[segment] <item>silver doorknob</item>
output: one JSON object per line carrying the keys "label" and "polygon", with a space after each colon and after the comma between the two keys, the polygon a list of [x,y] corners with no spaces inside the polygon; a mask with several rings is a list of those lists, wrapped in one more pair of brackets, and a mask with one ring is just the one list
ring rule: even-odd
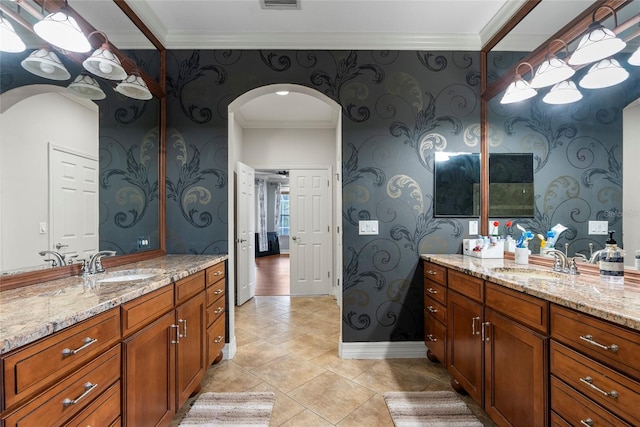
{"label": "silver doorknob", "polygon": [[292,236],[292,240],[296,241],[297,239],[297,237],[296,236]]}
{"label": "silver doorknob", "polygon": [[55,246],[56,249],[59,250],[62,248],[67,247],[68,247],[68,245],[60,244],[62,243],[57,243]]}

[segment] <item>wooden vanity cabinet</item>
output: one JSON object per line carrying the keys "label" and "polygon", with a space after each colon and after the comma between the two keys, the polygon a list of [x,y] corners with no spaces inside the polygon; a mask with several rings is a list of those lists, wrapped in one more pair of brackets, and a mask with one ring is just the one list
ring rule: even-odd
{"label": "wooden vanity cabinet", "polygon": [[225,344],[226,316],[226,283],[225,262],[221,262],[206,270],[206,309],[207,317],[206,342],[207,364],[210,365],[222,359],[222,350]]}
{"label": "wooden vanity cabinet", "polygon": [[423,263],[424,279],[423,283],[424,291],[424,333],[425,345],[428,349],[427,356],[431,361],[435,362],[446,363],[446,336],[447,314],[447,269],[441,266],[425,261]]}

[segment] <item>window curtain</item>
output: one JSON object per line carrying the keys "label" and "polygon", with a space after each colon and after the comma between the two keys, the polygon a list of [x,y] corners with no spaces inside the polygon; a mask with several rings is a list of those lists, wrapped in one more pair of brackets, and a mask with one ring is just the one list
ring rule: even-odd
{"label": "window curtain", "polygon": [[274,231],[275,229],[277,235],[279,235],[280,212],[281,185],[282,184],[278,183],[275,186],[274,209]]}
{"label": "window curtain", "polygon": [[266,218],[267,214],[266,207],[266,181],[263,179],[258,179],[257,189],[258,191],[258,219],[257,223],[258,243],[258,248],[259,252],[263,252],[268,250],[268,246],[267,229],[266,224],[267,222]]}

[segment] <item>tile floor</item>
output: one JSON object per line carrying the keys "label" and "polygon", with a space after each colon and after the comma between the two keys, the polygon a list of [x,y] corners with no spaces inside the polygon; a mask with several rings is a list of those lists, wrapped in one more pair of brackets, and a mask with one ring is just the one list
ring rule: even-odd
{"label": "tile floor", "polygon": [[[272,391],[277,396],[270,426],[302,426],[309,427],[340,426],[393,427],[392,422],[383,399],[383,393],[387,391],[414,391],[450,389],[450,378],[445,368],[426,359],[342,360],[338,355],[340,319],[338,306],[332,297],[258,296],[236,309],[236,330],[237,352],[234,358],[210,367],[203,380],[202,392]],[[463,397],[471,409],[487,427],[493,425],[479,407],[467,397]],[[171,426],[176,426],[197,396],[193,396],[173,419]]]}

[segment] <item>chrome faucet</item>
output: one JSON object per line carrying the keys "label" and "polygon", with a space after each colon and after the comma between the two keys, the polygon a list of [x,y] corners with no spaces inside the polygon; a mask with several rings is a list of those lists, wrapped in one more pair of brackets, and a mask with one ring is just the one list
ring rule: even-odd
{"label": "chrome faucet", "polygon": [[44,256],[48,254],[53,256],[54,259],[44,260],[47,261],[51,261],[52,263],[52,267],[62,266],[66,265],[65,259],[65,255],[55,251],[50,251],[46,250],[44,251],[40,251],[39,254],[40,256]]}
{"label": "chrome faucet", "polygon": [[84,261],[83,264],[83,274],[91,274],[100,273],[105,271],[102,266],[101,259],[105,256],[115,256],[117,251],[104,250],[106,251],[100,251],[91,256],[88,262]]}
{"label": "chrome faucet", "polygon": [[568,259],[564,252],[556,249],[549,249],[546,253],[554,256],[556,260],[553,267],[553,271],[562,272],[567,272]]}
{"label": "chrome faucet", "polygon": [[590,255],[588,262],[592,264],[597,264],[599,260],[600,254],[602,253],[603,249],[598,250],[594,252],[593,249],[593,243],[589,243],[589,247]]}

